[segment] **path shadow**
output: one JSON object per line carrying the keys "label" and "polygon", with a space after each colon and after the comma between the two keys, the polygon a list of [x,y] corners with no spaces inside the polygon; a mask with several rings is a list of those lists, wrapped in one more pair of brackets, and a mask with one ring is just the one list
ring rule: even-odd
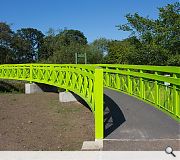
{"label": "path shadow", "polygon": [[[126,121],[125,117],[122,111],[118,105],[108,96],[105,93],[104,96],[104,137],[107,137],[109,135],[120,126]],[[77,100],[79,102],[84,106],[90,110],[92,112],[91,108],[89,106],[86,102],[85,100],[84,100],[78,95],[72,92],[71,92]]]}
{"label": "path shadow", "polygon": [[108,96],[104,94],[104,137],[106,137],[110,134],[117,128],[121,125],[126,121],[125,117],[123,113],[117,104]]}
{"label": "path shadow", "polygon": [[[117,128],[121,125],[126,121],[125,117],[123,113],[119,107],[110,97],[105,94],[104,95],[104,137],[106,137],[110,134]],[[87,108],[92,112],[91,109],[88,105],[81,97],[76,94],[72,92],[72,93],[78,101],[79,102]]]}

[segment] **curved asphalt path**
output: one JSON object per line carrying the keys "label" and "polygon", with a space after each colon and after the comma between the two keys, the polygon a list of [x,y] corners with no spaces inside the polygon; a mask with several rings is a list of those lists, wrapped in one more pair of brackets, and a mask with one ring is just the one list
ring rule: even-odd
{"label": "curved asphalt path", "polygon": [[180,150],[180,123],[179,123],[161,111],[150,105],[133,97],[127,95],[113,90],[108,89],[104,89],[104,122],[105,134],[104,145],[103,150],[164,150],[166,146],[171,146],[175,150]]}

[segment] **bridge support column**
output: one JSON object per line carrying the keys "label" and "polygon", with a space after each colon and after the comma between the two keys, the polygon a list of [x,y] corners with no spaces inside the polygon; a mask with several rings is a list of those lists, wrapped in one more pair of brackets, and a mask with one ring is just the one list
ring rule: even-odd
{"label": "bridge support column", "polygon": [[57,94],[58,90],[57,87],[45,84],[37,83],[26,83],[25,86],[25,94],[41,93],[44,92],[56,92]]}
{"label": "bridge support column", "polygon": [[65,92],[67,91],[63,92],[59,92],[59,101],[62,102],[74,102],[79,101],[76,99],[78,98],[74,96],[71,92]]}
{"label": "bridge support column", "polygon": [[25,94],[30,94],[42,92],[44,91],[40,88],[42,87],[39,87],[37,84],[33,83],[26,83],[25,86]]}
{"label": "bridge support column", "polygon": [[96,68],[95,71],[95,77],[94,86],[95,102],[95,138],[96,140],[100,140],[104,138],[104,111],[103,94],[103,69],[101,68]]}

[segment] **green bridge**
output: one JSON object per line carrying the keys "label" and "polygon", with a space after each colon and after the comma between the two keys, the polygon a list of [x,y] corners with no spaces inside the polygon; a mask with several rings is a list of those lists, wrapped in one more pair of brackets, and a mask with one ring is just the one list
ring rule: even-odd
{"label": "green bridge", "polygon": [[104,102],[103,99],[104,87],[105,87],[121,92],[123,92],[131,96],[133,96],[152,105],[173,118],[178,121],[180,120],[180,67],[166,66],[155,66],[133,65],[105,64],[97,64],[93,65],[89,64],[87,65],[61,64],[8,64],[4,65],[0,65],[0,79],[10,79],[27,81],[31,83],[33,82],[42,83],[55,86],[61,88],[71,91],[75,93],[85,100],[91,109],[94,114],[95,120],[95,139],[104,139],[104,110],[103,106]]}

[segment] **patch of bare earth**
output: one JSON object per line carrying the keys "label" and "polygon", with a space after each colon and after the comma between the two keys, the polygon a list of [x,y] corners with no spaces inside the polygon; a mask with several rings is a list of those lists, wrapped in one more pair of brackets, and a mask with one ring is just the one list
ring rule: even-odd
{"label": "patch of bare earth", "polygon": [[21,94],[0,94],[0,150],[80,150],[82,145],[83,141],[90,140],[94,140],[94,122],[93,113],[89,109],[77,102],[75,103],[60,103],[58,99],[58,94],[54,93],[45,93],[41,94],[33,94],[29,95]]}

